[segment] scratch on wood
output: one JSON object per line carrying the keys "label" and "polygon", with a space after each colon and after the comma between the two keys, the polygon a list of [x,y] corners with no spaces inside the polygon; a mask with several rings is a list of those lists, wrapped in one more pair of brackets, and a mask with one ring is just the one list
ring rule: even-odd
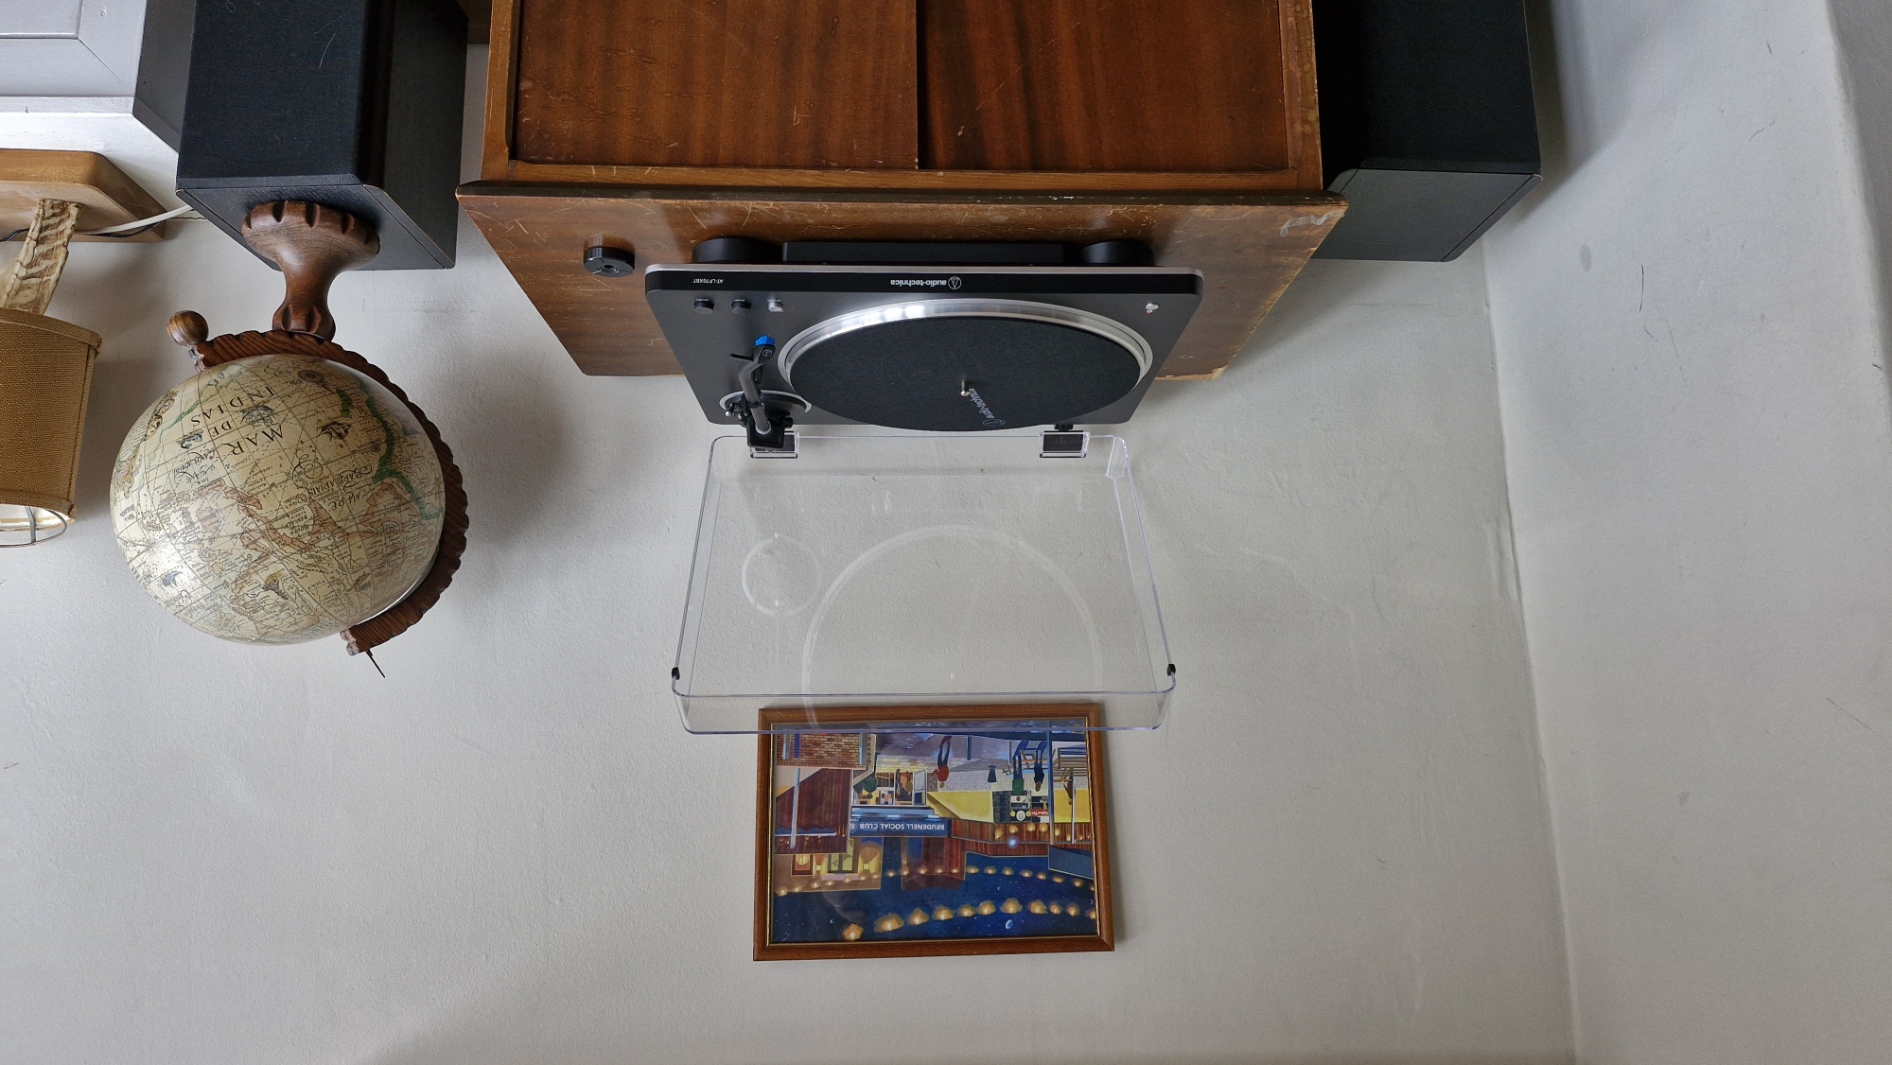
{"label": "scratch on wood", "polygon": [[1302,215],[1292,218],[1282,225],[1279,232],[1281,236],[1288,236],[1291,230],[1301,227],[1324,227],[1339,215],[1339,211],[1330,211],[1315,215]]}

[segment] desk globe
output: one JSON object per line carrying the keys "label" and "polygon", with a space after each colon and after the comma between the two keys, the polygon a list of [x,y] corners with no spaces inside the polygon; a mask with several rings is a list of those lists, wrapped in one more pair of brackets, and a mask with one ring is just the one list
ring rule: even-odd
{"label": "desk globe", "polygon": [[205,633],[244,643],[285,645],[343,633],[351,652],[369,649],[412,624],[446,586],[464,545],[465,504],[458,471],[434,427],[366,360],[329,342],[334,327],[324,297],[337,272],[373,255],[372,228],[345,213],[311,204],[277,203],[255,208],[243,228],[247,241],[283,266],[289,293],[272,330],[207,339],[208,325],[191,311],[173,317],[172,336],[195,353],[204,370],[160,397],[133,426],[117,456],[110,496],[118,540],[136,580],[170,612]]}
{"label": "desk globe", "polygon": [[407,406],[374,381],[325,360],[302,355],[264,354],[206,370],[163,395],[146,413],[120,450],[112,481],[112,505],[118,537],[135,578],[174,615],[210,635],[248,643],[293,643],[333,635],[396,604],[427,574],[439,543],[444,515],[444,478],[430,441]]}

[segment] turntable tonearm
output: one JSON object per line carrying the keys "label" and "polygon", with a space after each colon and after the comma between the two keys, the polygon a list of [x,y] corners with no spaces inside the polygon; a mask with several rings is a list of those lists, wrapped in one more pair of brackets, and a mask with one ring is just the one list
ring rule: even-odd
{"label": "turntable tonearm", "polygon": [[[1148,247],[1131,241],[1072,244],[793,242],[779,246],[737,237],[699,244],[690,265],[653,265],[646,270],[647,298],[705,413],[713,422],[745,424],[754,448],[781,449],[788,424],[865,424],[935,432],[971,432],[1056,425],[1115,424],[1129,419],[1200,301],[1201,277],[1195,270],[1152,267]],[[613,266],[593,256],[594,272],[609,274]]]}

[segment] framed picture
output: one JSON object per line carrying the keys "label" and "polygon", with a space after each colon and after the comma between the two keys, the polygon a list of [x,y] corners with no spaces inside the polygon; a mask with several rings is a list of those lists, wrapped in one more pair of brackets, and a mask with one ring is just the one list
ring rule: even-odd
{"label": "framed picture", "polygon": [[[754,958],[765,960],[1112,950],[1113,942],[1104,762],[1098,706],[1086,705],[863,709],[823,713],[822,729],[764,732],[758,750]],[[805,719],[805,711],[762,711],[764,728],[784,728]]]}

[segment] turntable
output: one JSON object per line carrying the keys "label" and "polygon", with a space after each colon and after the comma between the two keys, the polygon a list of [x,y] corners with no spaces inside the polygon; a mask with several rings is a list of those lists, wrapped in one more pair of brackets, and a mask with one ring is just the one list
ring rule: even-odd
{"label": "turntable", "polygon": [[[794,242],[779,246],[740,238],[719,238],[697,246],[692,265],[651,265],[646,274],[647,299],[709,419],[746,425],[757,448],[782,448],[786,425],[864,424],[934,432],[971,432],[1078,424],[1117,424],[1129,419],[1200,302],[1201,276],[1194,270],[1151,267],[1148,247],[1133,241],[1069,244]],[[596,273],[612,272],[602,248],[586,260]]]}
{"label": "turntable", "polygon": [[[646,294],[707,418],[745,431],[713,443],[673,684],[686,728],[700,733],[826,729],[857,718],[831,712],[868,706],[1097,705],[1101,728],[1155,728],[1175,686],[1125,441],[1081,429],[1130,419],[1201,300],[1197,271],[1151,266],[1148,247],[1134,242],[1011,244],[768,243],[725,237],[698,246],[690,264],[648,266]],[[594,247],[586,266],[604,277],[630,274],[629,256]]]}

